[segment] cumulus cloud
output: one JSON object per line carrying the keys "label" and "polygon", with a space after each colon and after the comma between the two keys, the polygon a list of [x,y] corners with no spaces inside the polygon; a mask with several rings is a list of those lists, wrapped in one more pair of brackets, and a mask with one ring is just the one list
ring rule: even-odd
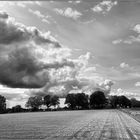
{"label": "cumulus cloud", "polygon": [[111,88],[114,84],[114,82],[112,80],[108,79],[104,80],[103,82],[99,83],[99,86],[105,93],[107,95],[110,93],[111,89]]}
{"label": "cumulus cloud", "polygon": [[30,42],[32,41],[37,44],[44,44],[46,43],[54,45],[56,47],[60,47],[60,44],[56,41],[54,37],[53,37],[47,33],[43,33],[40,31],[35,27],[27,27],[20,23],[15,22],[15,20],[13,18],[9,17],[7,13],[3,12],[0,12],[0,32],[1,36],[0,37],[0,44],[7,45],[11,43],[16,43],[30,41]]}
{"label": "cumulus cloud", "polygon": [[[68,59],[73,65],[74,63],[74,67],[69,67],[65,65],[65,66],[58,69],[52,69],[50,72],[51,81],[48,83],[41,89],[34,91],[36,90],[31,91],[31,94],[34,95],[54,94],[56,94],[62,97],[66,96],[69,92],[76,88],[79,89],[81,89],[88,85],[89,81],[88,79],[84,80],[80,76],[81,72],[85,69],[88,63],[88,61],[90,57],[90,53],[87,53],[87,54],[79,56],[79,58],[77,59]],[[59,89],[59,90],[57,89],[58,87]]]}
{"label": "cumulus cloud", "polygon": [[139,35],[135,36],[131,35],[133,36],[128,36],[130,37],[126,40],[130,42],[128,43],[131,44],[134,42],[140,42],[140,24],[136,24],[132,29],[134,31]]}
{"label": "cumulus cloud", "polygon": [[48,19],[50,16],[46,16],[41,13],[40,11],[36,10],[35,11],[31,9],[28,10],[28,11],[33,14],[35,15],[42,20],[42,22],[48,23],[49,24],[50,23]]}
{"label": "cumulus cloud", "polygon": [[117,44],[123,43],[126,44],[132,44],[134,42],[138,42],[139,44],[140,40],[140,35],[136,36],[130,36],[126,39],[115,40],[111,42],[116,45]]}
{"label": "cumulus cloud", "polygon": [[123,61],[120,65],[121,68],[128,68],[130,66],[124,62]]}
{"label": "cumulus cloud", "polygon": [[113,92],[110,93],[110,95],[114,95],[121,96],[123,95],[129,97],[127,98],[131,98],[138,95],[136,94],[138,93],[129,92],[120,88],[118,88],[118,89],[113,91]]}
{"label": "cumulus cloud", "polygon": [[79,19],[78,18],[82,16],[82,13],[76,10],[71,9],[73,8],[67,7],[69,8],[61,9],[55,8],[54,11],[58,14],[66,17],[71,18],[75,20]]}
{"label": "cumulus cloud", "polygon": [[122,41],[122,39],[116,39],[118,40],[113,40],[112,43],[116,45],[116,44],[120,44]]}
{"label": "cumulus cloud", "polygon": [[106,1],[103,1],[96,5],[92,8],[93,11],[99,13],[103,13],[104,14],[108,12],[112,9],[113,6],[117,5],[117,1],[111,2],[113,1],[108,0],[104,0]]}
{"label": "cumulus cloud", "polygon": [[31,9],[29,9],[29,13],[30,12],[41,18],[42,18],[46,17],[39,11],[38,10],[34,11]]}
{"label": "cumulus cloud", "polygon": [[[130,29],[136,33],[138,34],[136,36],[132,35],[131,34],[128,38],[127,36],[127,39],[121,39],[121,42],[127,44],[132,44],[134,42],[138,42],[139,44],[140,40],[140,24],[136,24],[133,28]],[[120,43],[120,42],[119,41],[119,43]]]}
{"label": "cumulus cloud", "polygon": [[138,25],[135,25],[133,29],[135,32],[140,33],[140,24],[136,24]]}
{"label": "cumulus cloud", "polygon": [[[0,72],[0,83],[9,87],[16,89],[23,89],[28,88],[26,89],[32,88],[31,89],[22,94],[26,97],[32,96],[34,95],[38,95],[42,96],[48,94],[56,94],[61,97],[65,97],[68,93],[73,92],[77,92],[79,91],[87,93],[87,94],[99,89],[104,91],[108,94],[110,91],[113,84],[110,80],[101,79],[100,81],[86,77],[86,73],[93,73],[96,71],[96,67],[92,66],[89,66],[89,61],[91,58],[90,52],[80,56],[76,59],[70,59],[71,51],[70,49],[63,46],[52,36],[50,32],[44,33],[34,27],[28,27],[20,23],[18,23],[5,12],[0,12]],[[13,94],[15,98],[14,100],[22,98],[16,94]],[[7,92],[7,97],[12,99],[11,96]]]}
{"label": "cumulus cloud", "polygon": [[18,23],[6,13],[4,12],[0,12],[0,83],[8,86],[24,88],[24,87],[31,88],[36,88],[44,86],[49,79],[48,69],[52,68],[57,69],[66,65],[67,66],[73,67],[74,66],[73,62],[70,61],[65,58],[65,55],[62,55],[63,51],[66,51],[66,48],[63,48],[58,41],[47,32],[48,33],[43,33],[36,28],[34,27],[27,27],[24,25],[20,23]]}
{"label": "cumulus cloud", "polygon": [[70,60],[75,64],[75,67],[68,67],[66,66],[57,70],[55,69],[52,70],[50,76],[51,74],[51,81],[45,86],[41,89],[34,91],[36,90],[30,91],[31,95],[43,95],[41,96],[48,94],[56,94],[60,96],[60,97],[64,97],[69,93],[74,93],[83,92],[87,94],[90,94],[95,91],[98,90],[104,91],[106,95],[108,95],[110,91],[112,86],[114,83],[110,80],[105,80],[103,79],[99,81],[93,78],[86,77],[85,72],[87,72],[87,70],[93,72],[95,71],[95,67],[90,67],[88,66],[88,62],[91,56],[92,55],[88,52],[84,55],[82,55],[77,59]]}
{"label": "cumulus cloud", "polygon": [[136,36],[130,36],[126,39],[123,40],[123,43],[128,44],[132,44],[134,42],[138,42],[139,44],[140,40],[140,35]]}
{"label": "cumulus cloud", "polygon": [[135,85],[137,87],[139,87],[140,86],[140,82],[136,82]]}

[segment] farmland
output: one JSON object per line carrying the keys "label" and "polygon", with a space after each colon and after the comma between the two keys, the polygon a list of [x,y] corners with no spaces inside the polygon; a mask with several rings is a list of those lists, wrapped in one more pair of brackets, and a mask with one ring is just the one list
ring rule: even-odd
{"label": "farmland", "polygon": [[127,114],[117,110],[88,110],[86,111],[70,111],[48,112],[26,113],[4,114],[0,115],[0,139],[4,140],[8,139],[28,140],[33,139],[37,140],[42,139],[74,139],[106,139],[104,140],[113,139],[135,139],[139,140],[140,138],[140,123],[139,123],[128,115]]}
{"label": "farmland", "polygon": [[135,119],[139,122],[140,122],[140,108],[133,108],[129,109],[122,109],[122,111],[126,113]]}

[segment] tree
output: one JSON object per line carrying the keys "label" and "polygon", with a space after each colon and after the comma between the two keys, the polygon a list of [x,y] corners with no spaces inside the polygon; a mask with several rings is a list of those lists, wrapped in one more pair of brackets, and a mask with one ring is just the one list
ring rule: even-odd
{"label": "tree", "polygon": [[55,107],[57,107],[55,106],[60,104],[59,99],[59,97],[55,95],[53,96],[51,96],[51,105]]}
{"label": "tree", "polygon": [[32,97],[29,97],[29,98],[26,104],[26,107],[31,107],[33,111],[37,111],[42,104],[43,106],[43,101],[41,96],[36,96]]}
{"label": "tree", "polygon": [[48,109],[51,105],[51,96],[50,95],[46,95],[44,98],[44,105],[48,106],[47,107]]}
{"label": "tree", "polygon": [[67,104],[70,109],[75,109],[76,107],[76,95],[71,93],[72,94],[68,94],[66,97],[65,104]]}
{"label": "tree", "polygon": [[89,105],[88,100],[88,95],[87,95],[84,93],[78,93],[75,95],[76,101],[76,105],[78,108],[78,109],[82,108],[80,109],[87,109]]}
{"label": "tree", "polygon": [[6,98],[4,96],[0,95],[0,113],[4,113],[6,110]]}
{"label": "tree", "polygon": [[91,94],[90,99],[90,104],[91,108],[103,108],[103,106],[104,106],[106,102],[106,98],[103,92],[101,91],[95,91],[95,92]]}
{"label": "tree", "polygon": [[111,96],[109,99],[110,103],[112,107],[112,108],[116,108],[118,103],[118,96]]}
{"label": "tree", "polygon": [[17,105],[13,107],[12,108],[12,112],[22,112],[23,110],[21,106],[22,105]]}
{"label": "tree", "polygon": [[131,101],[130,99],[132,107],[140,107],[140,101],[135,99],[136,98],[132,98]]}
{"label": "tree", "polygon": [[129,107],[130,109],[131,105],[131,102],[127,97],[123,95],[122,96],[118,96],[114,95],[116,96],[111,96],[109,100],[110,100],[110,105],[111,103],[112,108],[116,108],[117,106],[122,108],[126,108]]}
{"label": "tree", "polygon": [[120,107],[124,108],[131,107],[131,102],[128,98],[123,95],[122,96],[118,96],[118,103]]}

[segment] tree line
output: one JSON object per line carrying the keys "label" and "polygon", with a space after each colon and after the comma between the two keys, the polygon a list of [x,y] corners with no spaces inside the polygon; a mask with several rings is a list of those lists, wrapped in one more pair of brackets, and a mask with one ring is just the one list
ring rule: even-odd
{"label": "tree line", "polygon": [[[125,96],[124,95],[120,96],[112,96],[106,97],[103,91],[94,91],[90,96],[85,94],[86,93],[79,93],[75,94],[71,93],[66,96],[65,103],[67,106],[62,108],[61,109],[59,105],[60,103],[59,97],[55,95],[47,95],[43,97],[39,96],[29,97],[27,101],[25,107],[27,108],[22,108],[21,105],[17,105],[12,107],[13,108],[6,108],[6,99],[4,96],[0,95],[0,113],[5,113],[24,112],[39,111],[58,110],[73,110],[90,109],[94,109],[113,108],[127,108],[136,107],[140,107],[140,101],[136,100],[135,98],[129,99]],[[45,109],[42,109],[42,106],[45,106]]]}

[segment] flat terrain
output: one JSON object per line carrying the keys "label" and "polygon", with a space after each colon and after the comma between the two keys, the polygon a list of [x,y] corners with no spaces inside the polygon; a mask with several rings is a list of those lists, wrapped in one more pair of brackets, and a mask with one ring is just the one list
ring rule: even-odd
{"label": "flat terrain", "polygon": [[34,139],[37,140],[42,139],[49,140],[58,139],[56,140],[70,139],[74,140],[76,139],[80,139],[84,140],[88,139],[95,140],[111,140],[109,139],[118,140],[140,140],[140,123],[139,123],[128,115],[120,111],[116,110],[88,110],[86,111],[70,111],[48,112],[30,113],[8,114],[4,114],[0,115],[0,139],[3,140],[7,140],[5,139],[11,140],[15,139],[20,140],[30,140]]}
{"label": "flat terrain", "polygon": [[122,109],[122,111],[128,114],[138,121],[139,123],[140,121],[140,108],[133,108],[129,109]]}

